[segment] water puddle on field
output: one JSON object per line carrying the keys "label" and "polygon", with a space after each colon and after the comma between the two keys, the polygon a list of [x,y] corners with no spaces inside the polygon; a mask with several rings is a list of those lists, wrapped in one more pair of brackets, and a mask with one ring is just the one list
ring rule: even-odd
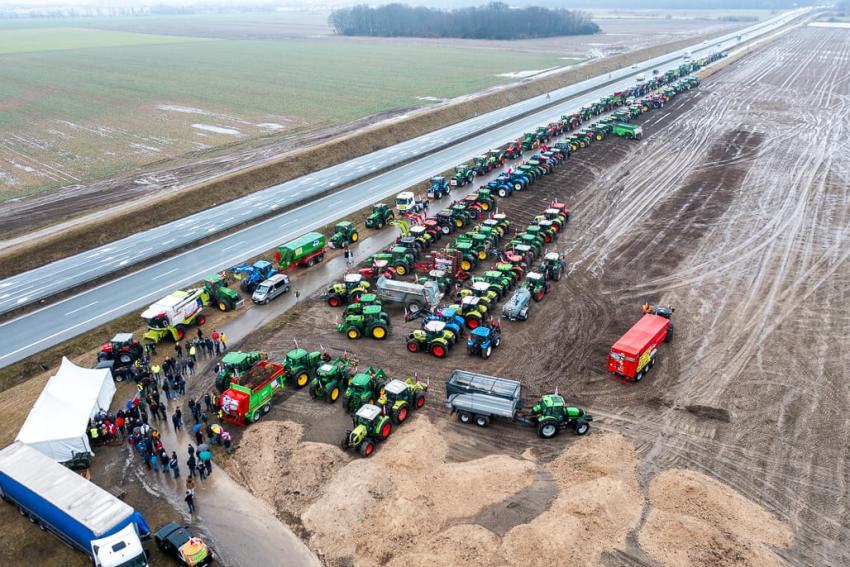
{"label": "water puddle on field", "polygon": [[502,537],[514,527],[528,523],[547,510],[558,495],[558,484],[549,473],[541,470],[537,474],[535,481],[527,488],[517,493],[503,501],[486,508],[476,516],[469,519],[467,523],[478,524]]}

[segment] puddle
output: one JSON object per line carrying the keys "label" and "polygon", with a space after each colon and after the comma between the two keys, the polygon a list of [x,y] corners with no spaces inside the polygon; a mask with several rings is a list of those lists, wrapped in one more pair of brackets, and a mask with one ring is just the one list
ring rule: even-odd
{"label": "puddle", "polygon": [[469,520],[469,523],[478,524],[502,537],[509,531],[516,526],[528,523],[547,510],[558,495],[558,484],[549,473],[541,470],[537,474],[536,480],[527,488],[515,494],[509,498],[485,509],[475,517]]}

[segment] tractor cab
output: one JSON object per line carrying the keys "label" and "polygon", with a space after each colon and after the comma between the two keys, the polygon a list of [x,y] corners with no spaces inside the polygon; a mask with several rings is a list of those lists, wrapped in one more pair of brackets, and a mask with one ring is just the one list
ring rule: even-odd
{"label": "tractor cab", "polygon": [[442,335],[446,325],[445,321],[436,320],[431,320],[424,324],[423,329],[426,333],[429,339],[438,337]]}
{"label": "tractor cab", "polygon": [[664,306],[648,304],[644,304],[642,307],[642,312],[645,314],[653,314],[667,319],[671,319],[674,309],[670,305]]}
{"label": "tractor cab", "polygon": [[538,302],[542,300],[545,294],[549,292],[549,285],[544,275],[538,272],[530,272],[526,275],[526,279],[523,286],[528,289],[531,294],[533,299]]}
{"label": "tractor cab", "polygon": [[495,219],[490,218],[483,221],[482,226],[490,229],[498,233],[500,237],[504,235],[504,228],[500,222]]}
{"label": "tractor cab", "polygon": [[[369,403],[361,406],[355,413],[353,417],[355,427],[362,426],[369,432],[375,431],[375,426],[380,420],[383,417],[381,409],[376,405]],[[386,435],[382,435],[384,438],[390,435],[391,427],[388,422]]]}
{"label": "tractor cab", "polygon": [[[356,413],[365,405],[373,404],[380,396],[380,392],[383,388],[383,384],[378,383],[377,376],[366,372],[361,372],[353,376],[350,381],[346,390],[344,400],[346,400],[348,410]],[[384,376],[381,370],[379,375]]]}
{"label": "tractor cab", "polygon": [[433,238],[426,227],[422,225],[418,225],[410,228],[409,231],[409,237],[413,238],[417,241],[429,247]]}
{"label": "tractor cab", "polygon": [[492,354],[492,350],[500,345],[501,339],[501,334],[498,327],[491,327],[487,325],[481,325],[472,330],[467,342],[467,349],[469,354],[474,355],[479,355],[486,359]]}
{"label": "tractor cab", "polygon": [[368,457],[373,454],[377,446],[377,442],[385,440],[391,433],[392,429],[390,418],[382,414],[381,408],[371,404],[366,404],[359,408],[352,418],[353,422],[353,429],[348,432],[342,444],[344,449],[350,449],[358,451],[361,456]]}
{"label": "tractor cab", "polygon": [[289,351],[285,356],[283,361],[285,372],[289,372],[293,369],[308,366],[309,360],[309,352],[301,348],[297,348]]}
{"label": "tractor cab", "polygon": [[344,280],[346,291],[349,293],[365,284],[368,288],[368,283],[363,281],[364,280],[363,276],[359,274],[347,274],[344,276]]}
{"label": "tractor cab", "polygon": [[471,183],[474,177],[474,172],[465,163],[460,165],[456,166],[454,175],[450,182],[451,186],[462,186],[468,183]]}
{"label": "tractor cab", "polygon": [[522,269],[509,262],[500,262],[495,266],[495,270],[499,272],[503,277],[510,278],[514,285],[522,276]]}
{"label": "tractor cab", "polygon": [[566,265],[558,252],[550,252],[544,255],[543,260],[540,267],[540,271],[545,275],[546,279],[553,280],[560,280],[565,269]]}

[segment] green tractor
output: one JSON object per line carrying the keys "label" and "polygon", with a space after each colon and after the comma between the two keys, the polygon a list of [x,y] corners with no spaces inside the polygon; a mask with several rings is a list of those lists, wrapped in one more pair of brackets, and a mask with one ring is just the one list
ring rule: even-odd
{"label": "green tractor", "polygon": [[510,262],[500,262],[495,266],[495,270],[499,272],[503,278],[507,278],[511,280],[511,283],[509,287],[513,287],[522,279],[523,273],[522,268]]}
{"label": "green tractor", "polygon": [[351,413],[356,413],[363,405],[370,404],[374,404],[383,394],[384,387],[387,381],[387,377],[383,369],[374,369],[370,366],[366,371],[355,374],[350,380],[345,390],[343,397],[343,404],[346,410]]}
{"label": "green tractor", "polygon": [[341,445],[344,450],[354,450],[364,457],[369,457],[374,453],[378,442],[386,440],[392,432],[392,425],[388,416],[382,415],[381,409],[374,405],[368,404],[361,407],[353,416],[353,429],[347,431]]}
{"label": "green tractor", "polygon": [[532,423],[536,422],[538,434],[541,438],[550,439],[556,436],[560,430],[570,428],[574,430],[577,435],[585,435],[589,429],[589,422],[594,419],[583,409],[567,405],[563,397],[557,394],[545,394],[533,407],[529,416]]}
{"label": "green tractor", "polygon": [[426,394],[428,385],[413,379],[409,379],[405,381],[394,379],[384,386],[383,394],[378,401],[384,415],[389,415],[393,423],[397,425],[403,423],[409,416],[410,409],[421,409],[425,404]]}
{"label": "green tractor", "polygon": [[389,223],[389,221],[394,219],[395,217],[393,210],[389,205],[382,203],[373,205],[371,214],[366,219],[365,224],[367,228],[380,230]]}
{"label": "green tractor", "polygon": [[483,276],[483,280],[492,285],[497,285],[501,290],[500,296],[504,297],[505,293],[515,285],[516,281],[514,278],[512,273],[506,274],[499,270],[487,270]]}
{"label": "green tractor", "polygon": [[333,403],[337,401],[355,370],[357,366],[357,360],[347,356],[337,357],[334,361],[325,363],[319,366],[316,371],[315,376],[311,381],[309,391],[311,396],[316,399],[325,400],[329,403]]}
{"label": "green tractor", "polygon": [[260,361],[269,359],[267,353],[258,351],[243,352],[239,351],[230,351],[225,354],[221,361],[218,374],[215,379],[215,387],[218,392],[223,392],[229,388],[232,383],[239,383],[245,373]]}
{"label": "green tractor", "polygon": [[462,228],[468,226],[474,219],[473,214],[462,204],[451,205],[450,209],[449,209],[455,228]]}
{"label": "green tractor", "polygon": [[445,270],[439,269],[431,269],[427,275],[417,278],[416,283],[419,285],[424,285],[429,281],[435,282],[440,291],[444,293],[453,285],[454,281]]}
{"label": "green tractor", "polygon": [[390,249],[389,265],[394,269],[396,274],[400,276],[404,276],[410,273],[414,267],[415,259],[414,255],[405,246],[395,246]]}
{"label": "green tractor", "polygon": [[345,274],[343,282],[336,282],[330,286],[327,292],[327,303],[332,307],[336,307],[358,302],[364,294],[368,293],[370,285],[358,272],[357,274]]}
{"label": "green tractor", "polygon": [[389,317],[380,305],[370,305],[363,308],[360,314],[354,314],[345,316],[341,322],[337,325],[337,332],[345,334],[349,340],[354,340],[358,339],[362,336],[369,336],[377,340],[382,340],[387,337],[389,330]]}
{"label": "green tractor", "polygon": [[481,278],[473,278],[470,288],[464,288],[459,291],[458,296],[461,299],[467,296],[473,296],[479,298],[481,303],[488,308],[492,307],[501,297],[498,286],[494,286],[485,281],[481,281]]}
{"label": "green tractor", "polygon": [[343,318],[353,315],[362,315],[365,308],[369,306],[376,306],[381,307],[383,302],[373,293],[362,294],[359,302],[347,305],[343,313]]}
{"label": "green tractor", "polygon": [[237,309],[243,305],[244,301],[236,291],[228,287],[226,280],[219,275],[215,274],[207,275],[203,280],[203,285],[211,304],[216,304],[221,311],[229,311]]}
{"label": "green tractor", "polygon": [[539,302],[548,294],[551,288],[549,283],[546,279],[544,275],[538,272],[529,272],[526,276],[523,286],[530,292],[531,296],[534,301]]}
{"label": "green tractor", "polygon": [[301,348],[296,348],[289,351],[285,356],[283,361],[284,373],[286,380],[300,389],[308,385],[311,379],[315,378],[317,370],[320,365],[330,361],[330,356],[325,352],[318,352],[320,351],[309,352]]}
{"label": "green tractor", "polygon": [[450,186],[462,187],[473,182],[476,173],[466,164],[462,164],[455,167],[455,173],[450,181]]}
{"label": "green tractor", "polygon": [[429,352],[438,358],[445,358],[455,338],[454,334],[450,331],[445,329],[446,323],[438,320],[427,321],[422,330],[414,330],[408,336],[406,346],[408,351],[413,353],[418,352],[425,351]]}
{"label": "green tractor", "polygon": [[484,175],[488,173],[492,170],[494,166],[487,155],[481,155],[473,157],[473,163],[472,168],[475,174],[479,176]]}
{"label": "green tractor", "polygon": [[547,280],[559,281],[562,277],[566,269],[566,263],[561,257],[560,253],[556,252],[550,252],[545,254],[541,263],[538,269],[538,272],[543,274]]}
{"label": "green tractor", "polygon": [[408,237],[413,237],[415,242],[420,246],[420,250],[424,250],[429,248],[434,244],[435,240],[434,236],[430,233],[426,227],[422,225],[418,225],[409,228]]}
{"label": "green tractor", "polygon": [[539,228],[544,237],[544,241],[547,243],[552,243],[558,239],[559,229],[555,225],[553,221],[546,219],[541,219],[536,221]]}
{"label": "green tractor", "polygon": [[488,310],[487,304],[478,297],[473,295],[466,295],[461,300],[459,304],[451,305],[464,320],[465,326],[470,329],[474,329],[481,326],[484,317]]}
{"label": "green tractor", "polygon": [[474,245],[471,240],[459,239],[454,242],[450,248],[452,248],[456,251],[460,258],[459,267],[462,271],[470,272],[478,266],[479,261],[478,256],[474,249]]}
{"label": "green tractor", "polygon": [[350,221],[341,221],[335,226],[335,230],[330,239],[330,244],[331,248],[343,248],[357,242],[359,239],[359,234],[355,226]]}

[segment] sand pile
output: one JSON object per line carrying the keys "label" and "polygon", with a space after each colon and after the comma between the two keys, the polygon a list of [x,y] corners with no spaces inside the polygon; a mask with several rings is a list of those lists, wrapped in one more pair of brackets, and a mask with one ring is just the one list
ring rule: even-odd
{"label": "sand pile", "polygon": [[782,561],[768,546],[789,547],[793,535],[788,527],[758,505],[726,486],[700,473],[690,470],[672,469],[657,475],[650,483],[651,509],[646,522],[639,535],[639,543],[648,555],[663,565],[692,565],[696,566],[737,565],[745,566],[784,565]]}
{"label": "sand pile", "polygon": [[[322,496],[302,516],[303,525],[313,533],[309,543],[332,564],[352,560],[358,565],[398,564],[432,560],[444,564],[458,564],[478,560],[496,536],[481,528],[465,526],[462,533],[455,525],[530,485],[534,478],[535,463],[502,455],[495,455],[462,463],[446,463],[447,446],[443,435],[425,416],[421,415],[395,433],[373,458],[355,460],[342,469],[327,486]],[[446,544],[435,546],[435,539]]]}
{"label": "sand pile", "polygon": [[275,509],[289,520],[298,518],[307,506],[319,497],[320,492],[338,470],[351,459],[339,448],[321,443],[303,442],[303,425],[291,422],[264,421],[251,425],[244,433],[234,459],[228,466],[229,472],[237,477],[252,493],[273,505]]}
{"label": "sand pile", "polygon": [[602,551],[624,546],[627,533],[638,525],[644,501],[639,489],[636,474],[636,454],[634,444],[618,434],[594,432],[594,434],[571,442],[563,453],[545,467],[558,483],[559,493],[549,509],[527,524],[515,527],[504,536],[502,552],[508,563],[516,565],[553,565],[599,563]]}

